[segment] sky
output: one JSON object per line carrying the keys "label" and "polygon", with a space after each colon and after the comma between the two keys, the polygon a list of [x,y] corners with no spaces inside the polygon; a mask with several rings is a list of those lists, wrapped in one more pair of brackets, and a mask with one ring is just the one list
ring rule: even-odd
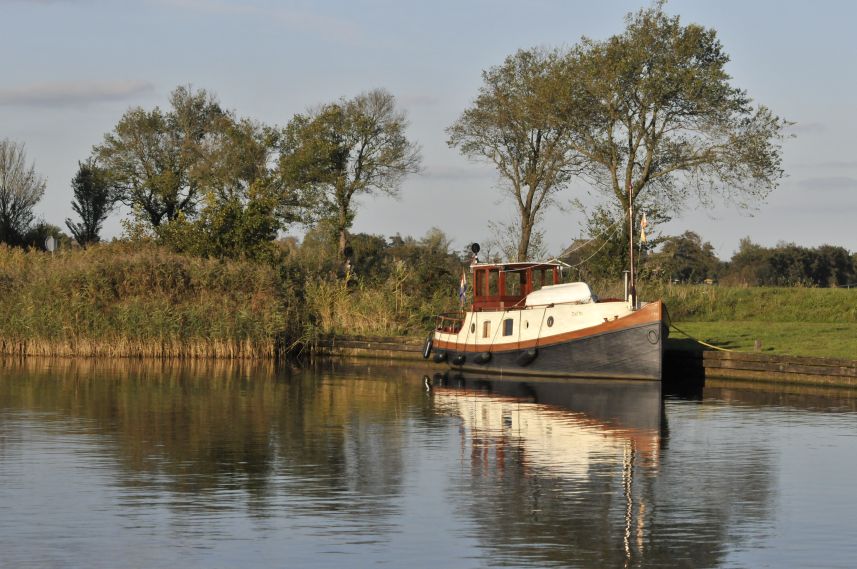
{"label": "sky", "polygon": [[[166,107],[170,91],[182,84],[215,92],[223,106],[267,124],[285,126],[293,115],[312,107],[382,86],[394,94],[410,120],[408,135],[422,147],[424,172],[403,181],[399,197],[362,198],[353,228],[354,232],[421,237],[435,226],[449,235],[458,249],[493,237],[489,224],[511,222],[515,209],[499,190],[496,172],[489,164],[470,162],[448,144],[445,130],[476,97],[483,70],[499,64],[518,49],[534,47],[571,47],[584,36],[600,40],[623,31],[625,14],[649,6],[649,2],[557,0],[471,0],[418,2],[386,0],[317,1],[147,0],[0,0],[0,137],[25,143],[28,157],[47,180],[47,190],[35,213],[47,222],[63,227],[71,213],[71,180],[77,168],[130,107]],[[711,210],[691,206],[657,231],[671,236],[691,229],[711,243],[722,260],[731,257],[742,237],[770,247],[784,240],[807,246],[833,244],[857,251],[857,142],[857,42],[853,40],[857,1],[670,0],[665,11],[715,30],[731,60],[727,68],[734,85],[794,124],[783,147],[785,177],[765,201],[748,213],[721,202]],[[549,253],[555,254],[580,235],[582,215],[567,206],[546,213],[542,227]],[[575,183],[558,196],[561,203],[594,200],[585,184]],[[120,212],[105,223],[105,237],[121,234]]]}

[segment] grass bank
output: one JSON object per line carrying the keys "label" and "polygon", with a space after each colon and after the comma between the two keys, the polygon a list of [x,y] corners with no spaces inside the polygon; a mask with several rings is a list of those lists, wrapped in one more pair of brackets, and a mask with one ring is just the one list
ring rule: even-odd
{"label": "grass bank", "polygon": [[[673,322],[681,329],[699,340],[728,349],[753,352],[755,342],[760,340],[762,353],[852,359],[857,359],[857,289],[752,287],[737,287],[655,284],[641,287],[644,298],[663,298],[667,305]],[[685,338],[681,333],[673,333],[673,339]]]}
{"label": "grass bank", "polygon": [[[753,352],[756,339],[761,342],[761,353],[770,354],[835,358],[857,360],[857,323],[773,322],[734,321],[698,322],[688,321],[675,323],[678,328],[697,339],[722,348],[745,352]],[[671,331],[671,346],[681,349],[689,346],[683,334]]]}

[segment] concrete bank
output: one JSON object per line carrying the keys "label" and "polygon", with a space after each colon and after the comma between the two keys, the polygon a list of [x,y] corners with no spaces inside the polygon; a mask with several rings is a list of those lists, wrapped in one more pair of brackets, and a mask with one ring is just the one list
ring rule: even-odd
{"label": "concrete bank", "polygon": [[[665,353],[664,370],[665,380],[678,383],[686,382],[691,383],[709,379],[733,379],[745,382],[823,386],[830,387],[857,387],[857,361],[849,360],[771,355],[753,353],[681,350],[669,349]],[[409,337],[334,336],[321,339],[314,347],[312,356],[331,357],[366,357],[396,361],[418,361],[439,369],[446,369],[445,365],[430,364],[421,358],[424,339]]]}

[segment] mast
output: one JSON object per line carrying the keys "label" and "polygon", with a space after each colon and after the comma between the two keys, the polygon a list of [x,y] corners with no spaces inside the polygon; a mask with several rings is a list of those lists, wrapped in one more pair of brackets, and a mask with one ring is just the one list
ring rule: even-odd
{"label": "mast", "polygon": [[634,221],[633,204],[632,187],[630,181],[628,185],[629,211],[629,248],[630,270],[629,287],[631,308],[635,311],[637,306],[636,297],[635,275],[634,258]]}

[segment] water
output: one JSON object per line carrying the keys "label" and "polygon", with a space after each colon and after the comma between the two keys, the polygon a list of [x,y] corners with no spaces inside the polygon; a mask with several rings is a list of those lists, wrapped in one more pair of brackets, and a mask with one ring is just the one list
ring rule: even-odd
{"label": "water", "polygon": [[270,367],[36,361],[0,364],[0,568],[242,567],[852,567],[857,556],[857,395],[847,392],[767,391],[711,382],[702,391],[662,398],[658,384],[579,382],[561,387],[547,382],[515,383],[473,378],[425,382],[419,369],[364,365],[287,373]]}

